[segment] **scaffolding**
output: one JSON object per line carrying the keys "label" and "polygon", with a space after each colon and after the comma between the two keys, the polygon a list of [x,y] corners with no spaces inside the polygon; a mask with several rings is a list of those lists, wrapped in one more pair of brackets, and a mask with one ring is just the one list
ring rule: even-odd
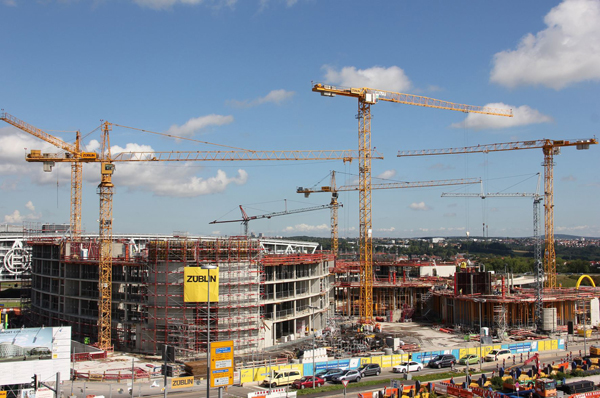
{"label": "scaffolding", "polygon": [[[376,259],[374,263],[373,290],[373,314],[377,319],[391,322],[398,321],[402,322],[409,321],[415,316],[421,316],[429,311],[431,294],[431,290],[436,284],[445,283],[442,278],[434,277],[419,277],[418,267],[432,264],[419,261],[389,261]],[[359,315],[360,303],[360,285],[359,276],[360,268],[357,262],[337,260],[335,267],[331,271],[335,278],[334,283],[335,311],[340,315],[350,317]]]}
{"label": "scaffolding", "polygon": [[500,303],[495,305],[494,305],[493,309],[494,313],[494,325],[497,332],[498,336],[504,336],[508,329],[507,325],[506,316],[506,308],[505,303]]}
{"label": "scaffolding", "polygon": [[[262,266],[259,260],[260,253],[259,242],[245,237],[232,237],[220,239],[173,239],[152,241],[148,243],[148,254],[144,301],[147,310],[143,324],[141,349],[146,352],[158,352],[163,344],[168,344],[178,348],[180,356],[195,357],[207,350],[208,333],[210,333],[210,341],[233,340],[236,352],[243,353],[257,349],[259,341],[260,311],[260,286]],[[205,264],[217,265],[219,270],[219,301],[210,303],[185,303],[183,296],[184,267],[199,267]],[[208,310],[210,304],[210,319],[208,319]]]}

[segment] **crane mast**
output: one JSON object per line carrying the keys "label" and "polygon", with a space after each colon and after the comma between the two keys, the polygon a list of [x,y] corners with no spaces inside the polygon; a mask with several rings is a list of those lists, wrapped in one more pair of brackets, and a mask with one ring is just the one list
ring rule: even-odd
{"label": "crane mast", "polygon": [[112,175],[114,171],[114,164],[111,163],[111,154],[109,133],[111,129],[110,123],[104,122],[103,127],[101,161],[101,181],[97,189],[100,199],[99,234],[100,247],[99,266],[99,314],[98,327],[99,331],[98,344],[100,349],[109,349],[112,344],[111,333],[112,331],[111,327],[112,279],[112,205],[114,190],[114,185],[112,182]]}
{"label": "crane mast", "polygon": [[553,177],[554,155],[559,153],[561,147],[575,146],[577,150],[588,150],[590,145],[599,143],[595,137],[588,139],[564,140],[554,140],[546,139],[527,141],[521,141],[472,146],[468,147],[424,150],[408,151],[399,151],[397,157],[473,153],[483,153],[527,149],[542,149],[544,156],[544,191],[545,229],[544,271],[546,278],[545,286],[552,288],[556,288],[557,284],[556,279],[556,258],[554,246],[554,222]]}
{"label": "crane mast", "polygon": [[330,212],[331,234],[331,249],[335,259],[337,259],[338,255],[339,248],[338,229],[338,194],[336,188],[335,171],[331,171],[331,181],[330,185],[332,189],[331,202],[330,201],[331,208]]}

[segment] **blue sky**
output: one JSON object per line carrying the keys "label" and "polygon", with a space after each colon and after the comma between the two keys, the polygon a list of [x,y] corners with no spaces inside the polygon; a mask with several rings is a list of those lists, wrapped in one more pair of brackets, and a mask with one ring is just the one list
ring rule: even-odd
{"label": "blue sky", "polygon": [[[534,192],[543,157],[541,150],[435,157],[397,158],[398,150],[442,148],[546,138],[559,139],[595,137],[600,125],[600,0],[585,0],[509,2],[252,0],[74,0],[52,1],[0,0],[2,51],[0,55],[0,108],[66,141],[73,141],[75,129],[85,135],[100,126],[100,120],[222,145],[257,150],[357,149],[357,100],[343,97],[326,98],[310,91],[312,81],[417,94],[460,103],[513,108],[515,118],[509,119],[380,102],[372,107],[372,144],[386,159],[373,162],[373,176],[385,176],[393,182],[482,177],[485,192]],[[238,224],[208,225],[209,221],[239,218],[240,203],[252,215],[284,210],[305,207],[329,203],[328,194],[313,194],[307,199],[295,192],[297,186],[327,185],[329,170],[336,170],[338,185],[357,182],[357,163],[317,160],[302,162],[214,162],[118,164],[115,176],[114,231],[124,233],[170,233],[177,231],[206,235],[238,235],[243,231]],[[527,236],[532,234],[532,204],[530,199],[441,199],[441,192],[479,192],[479,186],[373,191],[373,228],[375,237],[479,235],[485,222],[490,236]],[[34,149],[55,152],[50,146],[5,124],[0,127],[0,222],[19,225],[25,222],[69,223],[69,165],[59,163],[52,173],[43,173],[39,164],[24,162],[25,152]],[[593,146],[588,152],[564,148],[555,165],[555,232],[600,237],[600,218],[597,206],[600,183],[598,172],[600,148]],[[330,235],[328,210],[251,222],[250,230],[271,236]],[[112,154],[125,150],[168,151],[221,149],[195,141],[170,139],[116,126],[111,133]],[[83,226],[88,231],[98,231],[98,166],[84,165]],[[356,237],[358,224],[358,194],[340,193],[340,236]],[[84,138],[88,150],[98,150],[99,131]]]}

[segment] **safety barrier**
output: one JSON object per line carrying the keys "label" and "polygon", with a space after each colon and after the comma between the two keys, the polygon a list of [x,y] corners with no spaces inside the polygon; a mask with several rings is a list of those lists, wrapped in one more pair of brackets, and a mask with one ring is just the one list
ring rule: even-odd
{"label": "safety barrier", "polygon": [[[378,364],[383,368],[390,368],[406,361],[411,360],[424,363],[425,364],[437,355],[444,354],[452,354],[458,359],[467,354],[474,354],[479,355],[479,351],[480,347],[475,347],[421,352],[417,352],[408,354],[385,355],[366,357],[355,357],[347,359],[335,360],[315,363],[315,372],[334,368],[355,369],[364,364],[374,363]],[[540,352],[554,350],[565,350],[565,339],[553,339],[551,340],[537,340],[533,341],[508,344],[490,345],[485,345],[481,347],[481,352],[485,355],[493,349],[509,349],[514,354]],[[299,370],[304,375],[313,375],[313,364],[310,362],[302,364],[292,364],[268,366],[240,369],[241,383],[247,383],[255,381],[262,381],[273,371],[289,369]]]}

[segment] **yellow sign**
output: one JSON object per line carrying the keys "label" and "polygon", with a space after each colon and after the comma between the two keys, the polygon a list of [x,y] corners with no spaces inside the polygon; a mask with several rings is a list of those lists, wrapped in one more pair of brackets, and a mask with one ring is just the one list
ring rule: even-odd
{"label": "yellow sign", "polygon": [[194,384],[194,379],[193,375],[188,377],[183,377],[175,378],[171,379],[171,389],[176,389],[181,388],[192,387]]}
{"label": "yellow sign", "polygon": [[211,358],[210,381],[212,387],[219,387],[233,385],[234,352],[233,341],[222,341],[218,342],[214,342],[210,344]]}
{"label": "yellow sign", "polygon": [[7,391],[0,391],[0,398],[6,398],[7,396]]}
{"label": "yellow sign", "polygon": [[208,302],[208,297],[209,284],[210,286],[210,302],[219,302],[219,269],[214,269],[210,270],[197,267],[184,267],[184,302]]}

